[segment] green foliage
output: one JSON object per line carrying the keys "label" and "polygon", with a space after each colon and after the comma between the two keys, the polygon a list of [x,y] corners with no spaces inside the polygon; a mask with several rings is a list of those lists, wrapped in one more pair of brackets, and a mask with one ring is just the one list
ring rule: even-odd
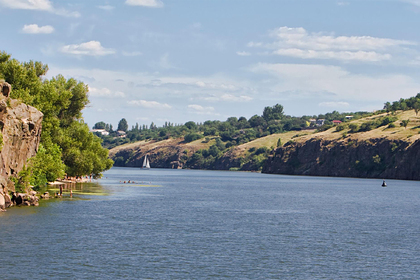
{"label": "green foliage", "polygon": [[342,131],[347,128],[347,125],[343,124],[338,125],[336,127],[336,131],[338,132]]}
{"label": "green foliage", "polygon": [[258,148],[255,152],[256,155],[265,154],[268,150],[268,148],[266,147],[262,147]]}
{"label": "green foliage", "polygon": [[58,178],[64,177],[64,172],[65,166],[61,159],[61,148],[56,144],[51,143],[48,150],[44,148],[43,144],[40,144],[38,151],[35,157],[31,158],[29,161],[29,165],[31,168],[32,174],[30,182],[33,186],[40,186],[44,185],[48,182],[54,181]]}
{"label": "green foliage", "polygon": [[93,128],[94,129],[105,129],[106,127],[106,126],[105,122],[102,121],[100,122],[95,123],[95,124]]}
{"label": "green foliage", "polygon": [[399,101],[395,101],[391,104],[390,102],[385,103],[384,108],[387,112],[392,111],[390,112],[394,112],[398,110],[407,110],[414,109],[417,115],[420,108],[420,94],[419,92],[416,96],[405,99],[401,98]]}
{"label": "green foliage", "polygon": [[128,124],[126,119],[124,118],[123,118],[119,121],[117,130],[119,131],[123,131],[126,132],[128,128]]}
{"label": "green foliage", "polygon": [[184,138],[184,142],[188,143],[202,138],[202,136],[196,133],[188,133]]}
{"label": "green foliage", "polygon": [[[26,104],[33,106],[44,114],[42,125],[41,144],[37,156],[29,161],[28,166],[23,172],[22,179],[29,171],[30,177],[27,181],[40,186],[46,181],[52,181],[62,176],[66,170],[69,175],[84,175],[93,174],[97,176],[104,170],[110,168],[112,161],[107,159],[107,150],[101,147],[101,140],[92,134],[82,120],[82,111],[88,103],[88,86],[71,78],[66,80],[61,74],[48,80],[42,77],[48,72],[48,66],[41,63],[32,61],[21,63],[3,52],[0,55],[0,75],[4,80],[12,85],[11,98],[19,99]],[[96,157],[90,154],[96,152]]]}
{"label": "green foliage", "polygon": [[26,166],[24,166],[20,172],[18,174],[17,178],[11,177],[11,179],[15,184],[15,188],[16,192],[18,192],[25,193],[29,191],[30,180],[31,176],[31,168]]}
{"label": "green foliage", "polygon": [[0,153],[3,147],[3,143],[4,145],[3,140],[3,135],[0,131]]}
{"label": "green foliage", "polygon": [[353,123],[351,123],[350,125],[349,123],[349,128],[351,133],[354,133],[358,131],[359,130],[359,126],[357,124]]}
{"label": "green foliage", "polygon": [[333,127],[334,126],[330,124],[326,124],[322,126],[317,129],[318,132],[326,131],[327,130]]}
{"label": "green foliage", "polygon": [[185,125],[189,130],[193,130],[197,129],[197,126],[195,122],[191,121],[187,122],[186,121]]}
{"label": "green foliage", "polygon": [[391,151],[394,152],[397,148],[398,150],[398,144],[394,142],[392,142],[391,145]]}
{"label": "green foliage", "polygon": [[402,126],[405,128],[406,128],[409,122],[408,118],[407,120],[402,120],[400,124]]}
{"label": "green foliage", "polygon": [[283,106],[279,104],[274,105],[276,106],[270,107],[265,107],[263,113],[263,117],[267,122],[271,120],[280,120],[282,119],[284,114],[283,111]]}
{"label": "green foliage", "polygon": [[70,176],[81,176],[91,174],[95,177],[100,177],[101,172],[112,167],[113,161],[108,158],[108,150],[101,147],[101,139],[90,133],[87,125],[80,121],[78,122],[74,122],[67,128],[63,130],[63,135],[60,145],[62,148],[62,157],[66,167],[66,173]]}
{"label": "green foliage", "polygon": [[281,147],[282,146],[282,142],[280,137],[277,142],[277,147]]}

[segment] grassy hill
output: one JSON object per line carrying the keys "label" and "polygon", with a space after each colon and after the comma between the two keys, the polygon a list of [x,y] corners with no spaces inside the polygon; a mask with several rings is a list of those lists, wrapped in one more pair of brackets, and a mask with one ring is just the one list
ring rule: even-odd
{"label": "grassy hill", "polygon": [[[358,119],[347,121],[341,124],[341,129],[334,126],[324,131],[314,129],[272,134],[243,144],[226,148],[227,142],[220,141],[220,137],[214,136],[199,139],[186,144],[183,138],[169,139],[158,141],[154,140],[131,143],[116,147],[110,150],[110,157],[114,159],[117,166],[123,166],[140,167],[145,154],[149,155],[152,167],[175,168],[189,168],[233,170],[261,170],[266,160],[275,154],[280,139],[281,147],[293,146],[317,140],[327,141],[331,143],[359,143],[369,141],[373,139],[386,139],[390,141],[402,141],[411,145],[420,138],[420,118],[413,109],[391,113],[381,113]],[[406,127],[401,126],[402,120],[409,120]]]}

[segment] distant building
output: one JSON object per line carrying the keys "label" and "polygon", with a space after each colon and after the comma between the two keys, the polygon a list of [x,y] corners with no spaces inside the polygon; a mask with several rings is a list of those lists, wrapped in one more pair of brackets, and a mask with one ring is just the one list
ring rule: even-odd
{"label": "distant building", "polygon": [[102,135],[109,135],[109,132],[104,129],[92,129],[91,132],[96,133],[100,133]]}
{"label": "distant building", "polygon": [[117,131],[118,137],[123,138],[127,137],[126,136],[126,132],[121,130],[119,130]]}
{"label": "distant building", "polygon": [[320,119],[316,120],[316,126],[323,126],[325,122],[325,119]]}
{"label": "distant building", "polygon": [[338,125],[342,123],[342,121],[338,120],[334,120],[331,122],[335,125]]}
{"label": "distant building", "polygon": [[346,119],[352,119],[354,117],[352,116],[345,116]]}

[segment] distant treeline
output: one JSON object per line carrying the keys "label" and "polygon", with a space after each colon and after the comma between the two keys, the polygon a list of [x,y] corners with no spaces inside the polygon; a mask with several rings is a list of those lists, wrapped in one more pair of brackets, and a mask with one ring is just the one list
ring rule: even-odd
{"label": "distant treeline", "polygon": [[[243,144],[261,137],[273,134],[312,128],[322,130],[332,127],[332,120],[339,120],[343,122],[348,121],[348,116],[355,119],[367,116],[373,114],[370,112],[340,113],[336,111],[329,113],[311,116],[294,117],[289,115],[284,114],[282,105],[276,104],[277,105],[265,107],[262,115],[255,115],[248,119],[244,117],[229,117],[226,121],[210,120],[200,123],[189,121],[184,124],[175,124],[167,121],[162,127],[158,127],[152,122],[149,126],[145,125],[140,126],[137,122],[129,131],[127,122],[125,118],[121,119],[118,124],[118,128],[114,130],[111,124],[107,124],[103,122],[99,122],[94,125],[93,129],[104,129],[110,134],[104,135],[100,132],[95,133],[103,139],[103,146],[109,149],[124,144],[144,140],[155,140],[159,141],[171,138],[175,138],[184,137],[184,142],[190,142],[202,138],[208,137],[208,139],[216,136],[220,138],[226,148]],[[320,119],[325,120],[321,126],[317,126],[311,119]]]}

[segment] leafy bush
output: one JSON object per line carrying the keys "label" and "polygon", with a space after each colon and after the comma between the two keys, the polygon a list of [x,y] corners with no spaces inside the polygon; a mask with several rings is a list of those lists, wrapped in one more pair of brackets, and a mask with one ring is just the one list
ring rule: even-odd
{"label": "leafy bush", "polygon": [[349,123],[349,128],[351,133],[354,133],[358,131],[359,130],[359,126],[357,124],[353,123],[351,123],[350,125]]}
{"label": "leafy bush", "polygon": [[345,124],[341,124],[337,126],[336,127],[336,131],[339,132],[344,130],[344,128],[345,130],[347,126]]}
{"label": "leafy bush", "polygon": [[261,147],[259,148],[255,151],[256,156],[257,155],[258,155],[266,153],[268,150],[268,148],[266,147]]}
{"label": "leafy bush", "polygon": [[184,142],[188,143],[199,139],[203,137],[202,136],[196,133],[190,133],[184,136]]}

